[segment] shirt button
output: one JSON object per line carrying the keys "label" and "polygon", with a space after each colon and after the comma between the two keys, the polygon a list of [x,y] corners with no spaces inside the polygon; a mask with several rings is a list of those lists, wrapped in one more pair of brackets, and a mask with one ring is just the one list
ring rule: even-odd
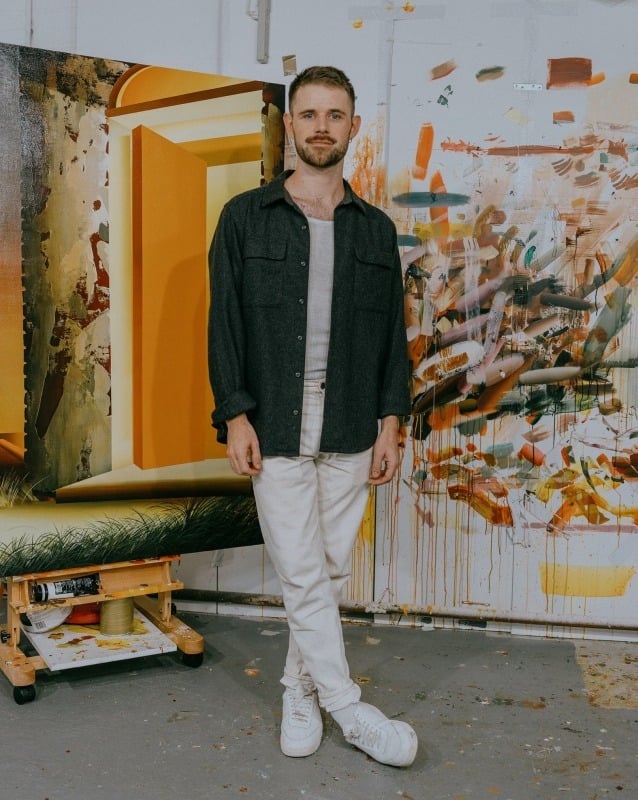
{"label": "shirt button", "polygon": [[299,413],[300,412],[296,409],[293,410],[293,415],[297,416]]}
{"label": "shirt button", "polygon": [[303,340],[303,336],[302,335],[298,335],[297,338],[298,341],[302,341]]}
{"label": "shirt button", "polygon": [[301,376],[301,371],[300,373],[299,371],[295,373],[295,377],[300,378]]}
{"label": "shirt button", "polygon": [[306,262],[304,261],[300,261],[300,266],[304,267],[306,266]]}
{"label": "shirt button", "polygon": [[298,299],[299,304],[303,305],[304,303],[304,298],[299,298],[299,301]]}
{"label": "shirt button", "polygon": [[302,226],[301,224],[301,230],[303,231],[307,230],[307,225],[303,224]]}

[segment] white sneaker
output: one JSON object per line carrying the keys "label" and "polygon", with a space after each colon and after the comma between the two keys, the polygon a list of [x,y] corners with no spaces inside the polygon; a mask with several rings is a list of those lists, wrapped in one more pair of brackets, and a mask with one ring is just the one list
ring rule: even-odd
{"label": "white sneaker", "polygon": [[382,712],[372,705],[362,702],[358,702],[353,707],[353,723],[343,729],[344,735],[347,741],[363,751],[379,762],[393,766],[409,766],[415,759],[418,746],[418,741],[415,731],[407,723],[388,719]]}
{"label": "white sneaker", "polygon": [[283,697],[283,702],[280,745],[282,752],[286,755],[292,757],[304,757],[313,754],[318,748],[321,742],[323,730],[323,723],[315,692],[307,692],[302,688],[294,689],[286,688]]}

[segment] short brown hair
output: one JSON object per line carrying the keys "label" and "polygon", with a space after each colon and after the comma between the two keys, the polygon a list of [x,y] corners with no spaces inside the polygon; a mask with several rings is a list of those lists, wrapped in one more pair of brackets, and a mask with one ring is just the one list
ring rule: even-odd
{"label": "short brown hair", "polygon": [[350,98],[352,105],[352,111],[354,111],[356,97],[354,89],[350,80],[342,70],[332,66],[311,66],[296,75],[289,87],[288,96],[288,103],[290,108],[295,95],[299,88],[305,85],[314,83],[337,87],[345,90]]}

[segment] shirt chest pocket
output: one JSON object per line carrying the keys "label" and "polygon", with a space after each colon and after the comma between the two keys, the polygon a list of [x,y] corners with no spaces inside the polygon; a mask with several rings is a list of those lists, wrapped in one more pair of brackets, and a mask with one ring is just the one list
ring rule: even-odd
{"label": "shirt chest pocket", "polygon": [[367,310],[387,312],[391,305],[392,271],[394,264],[394,254],[388,251],[372,251],[366,248],[356,247],[355,252],[356,257],[355,266],[354,303],[357,308]]}
{"label": "shirt chest pocket", "polygon": [[242,287],[242,298],[245,306],[277,306],[282,303],[286,253],[286,243],[275,241],[248,240],[245,247],[244,256],[244,265]]}

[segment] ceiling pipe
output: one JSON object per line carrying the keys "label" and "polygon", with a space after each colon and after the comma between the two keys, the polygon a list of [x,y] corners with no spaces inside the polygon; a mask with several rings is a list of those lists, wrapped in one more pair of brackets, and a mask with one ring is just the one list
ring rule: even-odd
{"label": "ceiling pipe", "polygon": [[26,28],[27,44],[30,48],[33,46],[34,32],[34,17],[33,0],[29,0],[26,9]]}
{"label": "ceiling pipe", "polygon": [[258,62],[264,64],[268,63],[269,59],[270,18],[271,12],[271,0],[257,0],[257,21],[258,25],[257,38],[257,52],[256,57]]}

